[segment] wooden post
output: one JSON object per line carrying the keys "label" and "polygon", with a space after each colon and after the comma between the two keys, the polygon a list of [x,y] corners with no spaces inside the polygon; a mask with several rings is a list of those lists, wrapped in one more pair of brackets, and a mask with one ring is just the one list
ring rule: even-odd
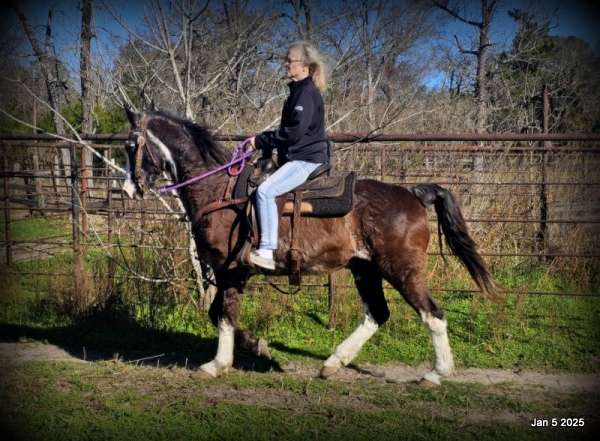
{"label": "wooden post", "polygon": [[[543,90],[543,133],[548,135],[549,131],[549,116],[550,108],[549,91],[547,85],[544,85]],[[551,147],[551,142],[549,141],[544,141],[544,147]]]}
{"label": "wooden post", "polygon": [[[540,172],[541,178],[539,202],[540,223],[538,232],[536,236],[538,247],[542,254],[546,254],[548,250],[547,223],[548,212],[546,184],[547,177],[546,166],[546,158],[545,149],[550,146],[550,141],[543,141],[540,156]],[[544,135],[549,133],[549,94],[547,86],[544,84],[542,93],[543,97],[543,114],[542,127]],[[542,256],[539,260],[544,261],[548,260],[547,256]]]}
{"label": "wooden post", "polygon": [[[107,200],[107,245],[110,247],[112,243],[113,216],[112,209],[112,181],[109,177],[111,173],[111,170],[108,164],[106,164]],[[112,297],[114,283],[115,263],[113,259],[108,256],[108,274],[106,298]],[[107,152],[107,158],[109,162],[112,161],[112,146],[109,146]]]}
{"label": "wooden post", "polygon": [[82,306],[83,286],[84,275],[83,273],[84,269],[80,241],[80,230],[79,221],[80,217],[79,184],[79,164],[77,160],[76,144],[71,143],[70,146],[71,198],[72,212],[73,266],[74,286],[73,297],[72,299],[77,310]]}
{"label": "wooden post", "polygon": [[336,300],[335,277],[335,273],[329,273],[328,276],[328,300],[329,316],[328,329],[335,329],[336,325],[337,316],[336,305]]}
{"label": "wooden post", "polygon": [[[32,160],[33,164],[35,197],[37,208],[41,209],[45,208],[45,201],[43,193],[42,184],[40,175],[39,158],[39,151],[37,146],[34,146],[32,150]],[[38,130],[34,127],[37,127],[37,108],[36,99],[34,99],[32,109],[32,125],[34,128],[32,133],[36,134]],[[42,215],[45,213],[41,210],[40,213]],[[35,140],[33,144],[38,144]]]}
{"label": "wooden post", "polygon": [[8,150],[6,146],[3,146],[3,159],[4,183],[3,187],[4,197],[4,232],[5,236],[6,258],[6,265],[8,266],[12,265],[12,255],[11,232],[10,202],[8,169]]}
{"label": "wooden post", "polygon": [[[88,222],[87,210],[88,184],[88,170],[86,158],[86,150],[82,146],[81,155],[81,163],[80,174],[81,180],[80,191],[80,195],[79,199],[82,210],[81,217],[81,230],[84,242],[87,242]],[[81,251],[85,254],[85,248]]]}

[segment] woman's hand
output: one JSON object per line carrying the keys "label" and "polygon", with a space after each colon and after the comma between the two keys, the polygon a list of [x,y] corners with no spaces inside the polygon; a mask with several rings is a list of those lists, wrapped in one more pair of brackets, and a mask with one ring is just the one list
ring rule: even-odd
{"label": "woman's hand", "polygon": [[256,149],[255,140],[256,136],[251,136],[253,137],[249,138],[249,143],[252,148],[253,149],[255,150]]}

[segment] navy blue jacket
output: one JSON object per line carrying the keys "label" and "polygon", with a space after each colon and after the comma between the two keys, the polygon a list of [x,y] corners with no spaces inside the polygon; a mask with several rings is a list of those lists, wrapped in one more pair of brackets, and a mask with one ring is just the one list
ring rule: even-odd
{"label": "navy blue jacket", "polygon": [[290,93],[283,106],[280,128],[276,130],[263,132],[256,136],[255,143],[256,147],[269,152],[277,148],[278,156],[278,162],[280,166],[290,160],[301,160],[316,163],[327,163],[327,144],[325,131],[324,110],[324,103],[320,92],[310,76],[300,81],[293,81],[288,84]]}

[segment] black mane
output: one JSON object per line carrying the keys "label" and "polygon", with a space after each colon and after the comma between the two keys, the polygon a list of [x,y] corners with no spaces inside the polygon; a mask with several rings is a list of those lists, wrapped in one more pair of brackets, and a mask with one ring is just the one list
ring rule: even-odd
{"label": "black mane", "polygon": [[152,111],[147,113],[153,116],[158,116],[172,121],[183,127],[205,162],[209,163],[214,162],[221,164],[227,162],[230,156],[230,152],[221,144],[215,140],[210,131],[206,128],[185,118],[163,111]]}

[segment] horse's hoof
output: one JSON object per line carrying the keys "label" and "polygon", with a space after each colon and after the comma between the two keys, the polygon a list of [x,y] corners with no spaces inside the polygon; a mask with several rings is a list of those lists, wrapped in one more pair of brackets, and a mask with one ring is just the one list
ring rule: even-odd
{"label": "horse's hoof", "polygon": [[327,366],[323,366],[320,371],[319,373],[319,377],[323,379],[326,379],[330,377],[339,371],[340,368],[336,367]]}
{"label": "horse's hoof", "polygon": [[437,372],[433,371],[429,372],[428,371],[418,383],[421,387],[422,386],[426,388],[432,388],[436,387],[441,386],[441,377]]}
{"label": "horse's hoof", "polygon": [[272,359],[272,358],[268,344],[268,343],[265,339],[261,338],[258,341],[257,356],[262,356],[270,360]]}
{"label": "horse's hoof", "polygon": [[202,365],[198,368],[196,378],[203,379],[213,379],[223,375],[229,373],[231,367],[222,365],[215,360],[211,361]]}
{"label": "horse's hoof", "polygon": [[190,374],[191,378],[195,379],[204,380],[209,380],[217,378],[217,377],[204,370],[200,369],[197,369],[197,370],[193,372]]}
{"label": "horse's hoof", "polygon": [[436,388],[440,386],[440,384],[436,383],[425,378],[422,378],[416,383],[420,386],[426,389],[431,389]]}

